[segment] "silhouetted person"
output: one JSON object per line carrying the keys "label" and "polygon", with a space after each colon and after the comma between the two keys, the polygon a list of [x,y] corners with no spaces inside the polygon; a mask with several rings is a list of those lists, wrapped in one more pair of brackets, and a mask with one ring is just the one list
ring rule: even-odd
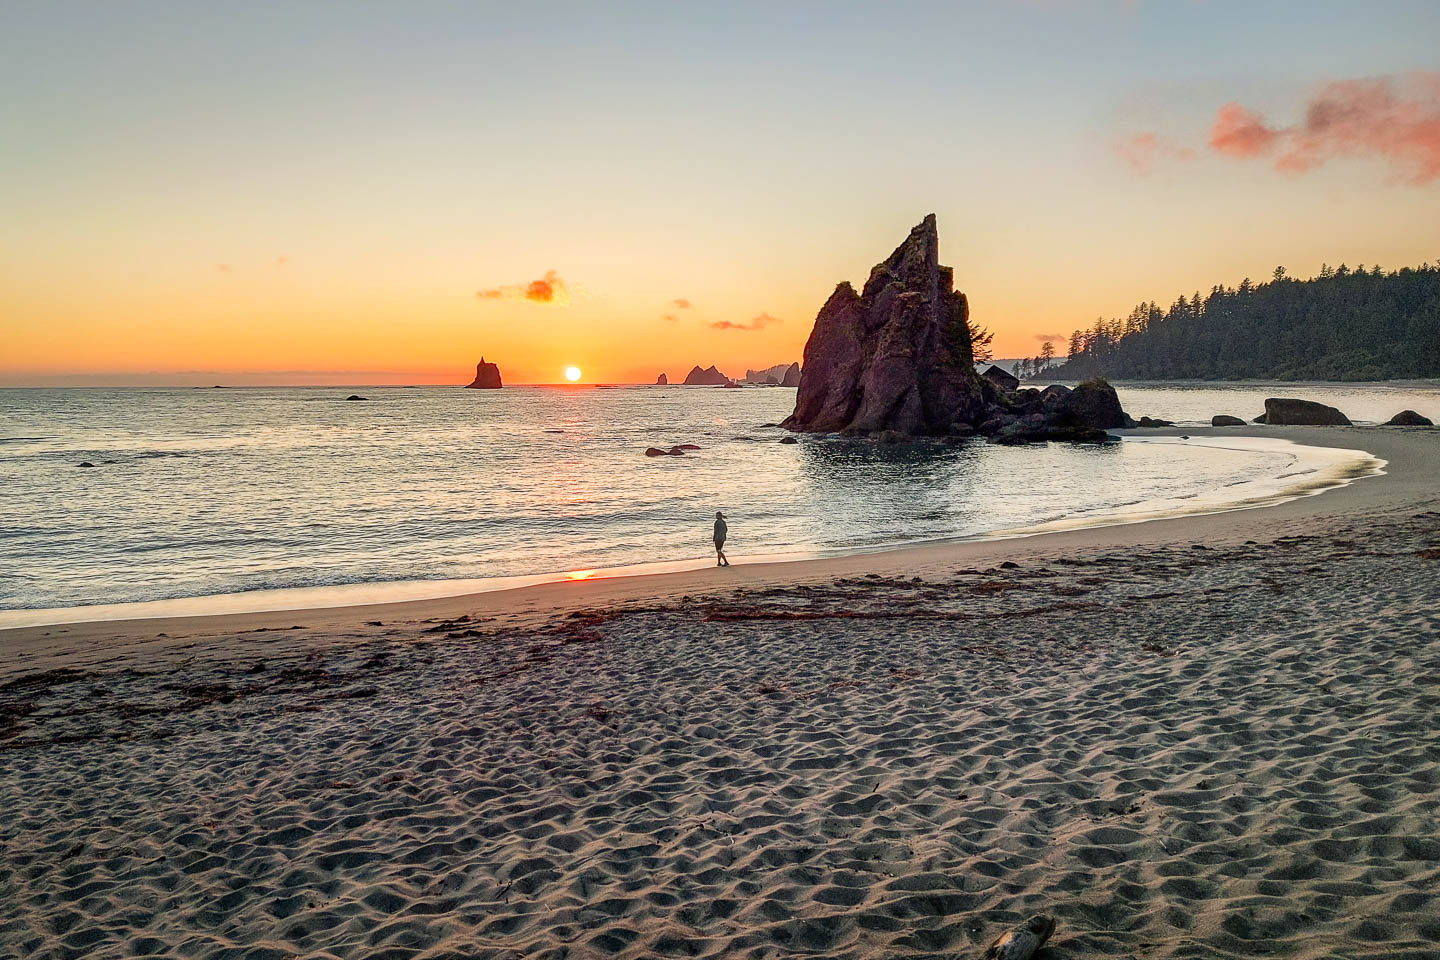
{"label": "silhouetted person", "polygon": [[723,549],[727,534],[727,527],[723,513],[717,511],[714,527],[714,544],[717,556],[717,566],[730,566]]}

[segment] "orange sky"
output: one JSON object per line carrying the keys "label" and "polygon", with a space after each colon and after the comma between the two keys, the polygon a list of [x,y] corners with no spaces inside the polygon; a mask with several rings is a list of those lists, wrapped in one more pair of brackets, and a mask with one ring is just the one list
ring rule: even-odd
{"label": "orange sky", "polygon": [[[0,125],[19,148],[0,151],[0,383],[466,383],[481,355],[499,363],[507,383],[556,382],[571,363],[591,382],[648,382],[714,363],[729,375],[799,358],[816,312],[839,280],[859,283],[926,213],[938,214],[942,252],[1001,358],[1035,354],[1041,341],[1147,301],[1268,276],[1277,263],[1303,278],[1326,261],[1404,266],[1440,256],[1440,76],[1430,71],[1440,17],[1432,3],[1398,2],[1357,37],[1349,4],[1140,4],[1091,0],[1073,3],[941,4],[881,31],[864,5],[827,4],[825,16],[761,3],[718,19],[671,6],[643,12],[567,7],[568,28],[535,43],[535,21],[517,10],[365,8],[337,32],[324,10],[270,5],[123,12],[97,4],[81,19],[65,5],[10,7],[0,17]],[[1341,103],[1350,119],[1341,131],[1313,126],[1316,106]]]}

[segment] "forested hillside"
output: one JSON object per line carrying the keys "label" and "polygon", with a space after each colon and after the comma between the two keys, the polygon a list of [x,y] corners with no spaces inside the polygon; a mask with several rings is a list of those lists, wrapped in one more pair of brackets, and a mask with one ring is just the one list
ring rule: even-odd
{"label": "forested hillside", "polygon": [[1214,286],[1208,295],[1181,296],[1166,310],[1153,302],[1140,304],[1124,319],[1098,320],[1090,330],[1078,330],[1071,336],[1068,360],[1043,372],[1046,379],[1080,379],[1101,376],[1117,379],[1274,379],[1365,380],[1440,377],[1440,265],[1436,264],[1391,271],[1323,267],[1320,276],[1298,281],[1277,267],[1271,281],[1253,285],[1248,278],[1237,287]]}

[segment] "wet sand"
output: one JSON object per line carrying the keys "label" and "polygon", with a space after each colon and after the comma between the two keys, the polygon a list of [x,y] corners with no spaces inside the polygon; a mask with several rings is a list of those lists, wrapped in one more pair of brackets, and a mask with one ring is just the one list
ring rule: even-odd
{"label": "wet sand", "polygon": [[20,956],[353,957],[974,956],[1007,925],[1038,911],[1059,921],[1049,957],[1438,957],[1440,942],[1440,431],[1293,427],[1259,434],[1368,450],[1389,462],[1386,476],[1266,509],[833,559],[568,584],[380,607],[37,628],[0,632],[0,842],[0,954]]}

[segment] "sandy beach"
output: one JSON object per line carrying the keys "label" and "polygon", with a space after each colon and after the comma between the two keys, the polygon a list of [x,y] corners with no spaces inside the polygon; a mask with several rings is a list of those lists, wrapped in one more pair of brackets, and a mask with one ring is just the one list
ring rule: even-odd
{"label": "sandy beach", "polygon": [[1299,427],[1188,431],[1193,435],[1262,436],[1365,450],[1386,461],[1385,475],[1262,509],[821,560],[568,583],[410,603],[218,617],[75,624],[0,631],[0,955],[20,957],[362,958],[521,957],[975,957],[1007,926],[1040,912],[1059,924],[1045,957],[1440,957],[1440,430]]}

